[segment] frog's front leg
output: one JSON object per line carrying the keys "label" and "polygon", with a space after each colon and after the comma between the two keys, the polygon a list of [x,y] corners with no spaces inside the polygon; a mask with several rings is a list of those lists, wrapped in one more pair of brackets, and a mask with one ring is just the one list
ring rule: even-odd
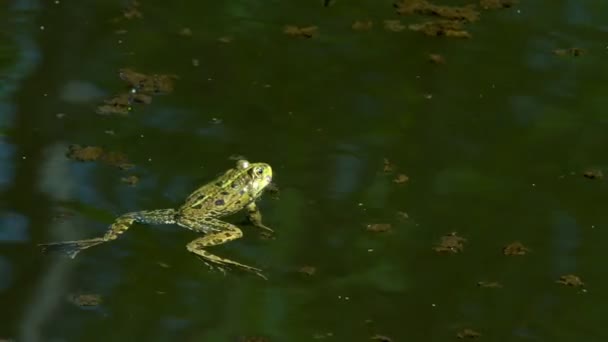
{"label": "frog's front leg", "polygon": [[175,223],[175,209],[162,209],[156,210],[133,212],[122,215],[115,220],[103,237],[88,239],[41,244],[38,245],[42,248],[43,252],[61,252],[74,259],[78,253],[83,250],[100,244],[114,240],[120,235],[130,228],[131,225],[136,222],[144,224],[170,224]]}
{"label": "frog's front leg", "polygon": [[263,229],[270,233],[274,233],[274,230],[266,226],[262,223],[262,215],[259,209],[255,203],[256,202],[253,202],[246,206],[247,213],[247,217],[250,223],[256,227]]}
{"label": "frog's front leg", "polygon": [[268,279],[261,273],[262,270],[228,259],[217,256],[205,250],[206,247],[223,244],[233,240],[241,238],[243,234],[239,228],[229,223],[213,218],[205,218],[200,220],[194,219],[188,219],[189,228],[184,222],[178,222],[180,225],[195,231],[208,232],[205,236],[201,237],[190,242],[187,246],[188,251],[192,252],[202,258],[206,263],[208,262],[217,265],[219,269],[223,271],[223,267],[230,266],[254,273],[263,278]]}

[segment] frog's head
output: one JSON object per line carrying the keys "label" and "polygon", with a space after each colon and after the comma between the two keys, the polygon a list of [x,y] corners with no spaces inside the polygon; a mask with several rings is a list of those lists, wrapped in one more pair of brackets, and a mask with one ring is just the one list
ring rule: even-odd
{"label": "frog's head", "polygon": [[272,180],[272,169],[270,165],[265,163],[250,163],[245,160],[238,160],[237,163],[237,168],[242,170],[247,173],[250,179],[250,183],[251,189],[254,193],[261,193],[264,188],[270,184]]}

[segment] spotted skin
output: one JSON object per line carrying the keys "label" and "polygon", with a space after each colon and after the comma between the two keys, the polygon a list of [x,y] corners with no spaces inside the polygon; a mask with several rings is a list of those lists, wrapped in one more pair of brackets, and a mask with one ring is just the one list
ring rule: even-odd
{"label": "spotted skin", "polygon": [[239,160],[234,168],[230,169],[214,180],[202,186],[189,195],[182,206],[176,209],[164,209],[133,212],[122,215],[117,218],[102,237],[90,239],[40,244],[44,252],[62,252],[73,258],[82,250],[107,242],[115,240],[135,223],[148,224],[174,224],[205,235],[188,243],[187,249],[204,260],[206,264],[224,271],[226,267],[231,267],[254,273],[266,280],[260,269],[245,265],[229,259],[219,257],[206,251],[206,247],[219,245],[242,237],[243,233],[237,226],[218,219],[245,209],[248,220],[253,225],[268,232],[274,231],[263,224],[261,214],[255,203],[272,179],[272,168],[266,163],[250,163],[245,160]]}
{"label": "spotted skin", "polygon": [[226,223],[217,219],[212,218],[199,222],[188,221],[188,228],[193,229],[205,229],[201,226],[207,226],[206,229],[217,227],[213,232],[192,241],[186,246],[187,250],[201,257],[206,264],[212,268],[215,267],[225,273],[225,267],[236,267],[254,273],[262,278],[267,279],[262,273],[262,270],[228,259],[217,256],[205,250],[205,248],[226,243],[233,240],[241,238],[243,235],[242,231],[234,225]]}

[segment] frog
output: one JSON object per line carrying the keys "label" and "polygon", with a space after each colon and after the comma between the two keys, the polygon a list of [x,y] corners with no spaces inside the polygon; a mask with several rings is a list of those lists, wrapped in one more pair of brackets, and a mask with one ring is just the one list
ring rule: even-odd
{"label": "frog", "polygon": [[218,256],[207,251],[208,247],[220,245],[241,238],[244,234],[238,226],[220,219],[238,212],[245,211],[249,223],[268,234],[273,234],[274,230],[263,223],[262,215],[256,203],[266,188],[272,181],[273,173],[270,165],[262,162],[254,163],[242,159],[237,161],[235,166],[229,169],[213,180],[201,186],[188,195],[182,205],[177,208],[158,209],[129,212],[116,218],[103,236],[89,239],[38,244],[44,253],[60,252],[74,259],[81,251],[91,247],[115,240],[129,229],[134,223],[150,225],[172,224],[204,235],[193,240],[186,245],[186,249],[200,258],[209,268],[219,270],[225,273],[228,268],[234,268],[253,273],[267,280],[261,269]]}

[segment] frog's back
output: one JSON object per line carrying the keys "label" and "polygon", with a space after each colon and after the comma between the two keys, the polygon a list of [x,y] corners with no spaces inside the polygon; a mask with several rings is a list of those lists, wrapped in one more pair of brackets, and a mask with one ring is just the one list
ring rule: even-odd
{"label": "frog's back", "polygon": [[182,215],[186,215],[202,217],[218,217],[232,214],[241,210],[248,204],[254,200],[246,190],[248,182],[242,178],[236,177],[234,170],[229,171],[212,181],[202,186],[189,195],[185,202],[179,210]]}

